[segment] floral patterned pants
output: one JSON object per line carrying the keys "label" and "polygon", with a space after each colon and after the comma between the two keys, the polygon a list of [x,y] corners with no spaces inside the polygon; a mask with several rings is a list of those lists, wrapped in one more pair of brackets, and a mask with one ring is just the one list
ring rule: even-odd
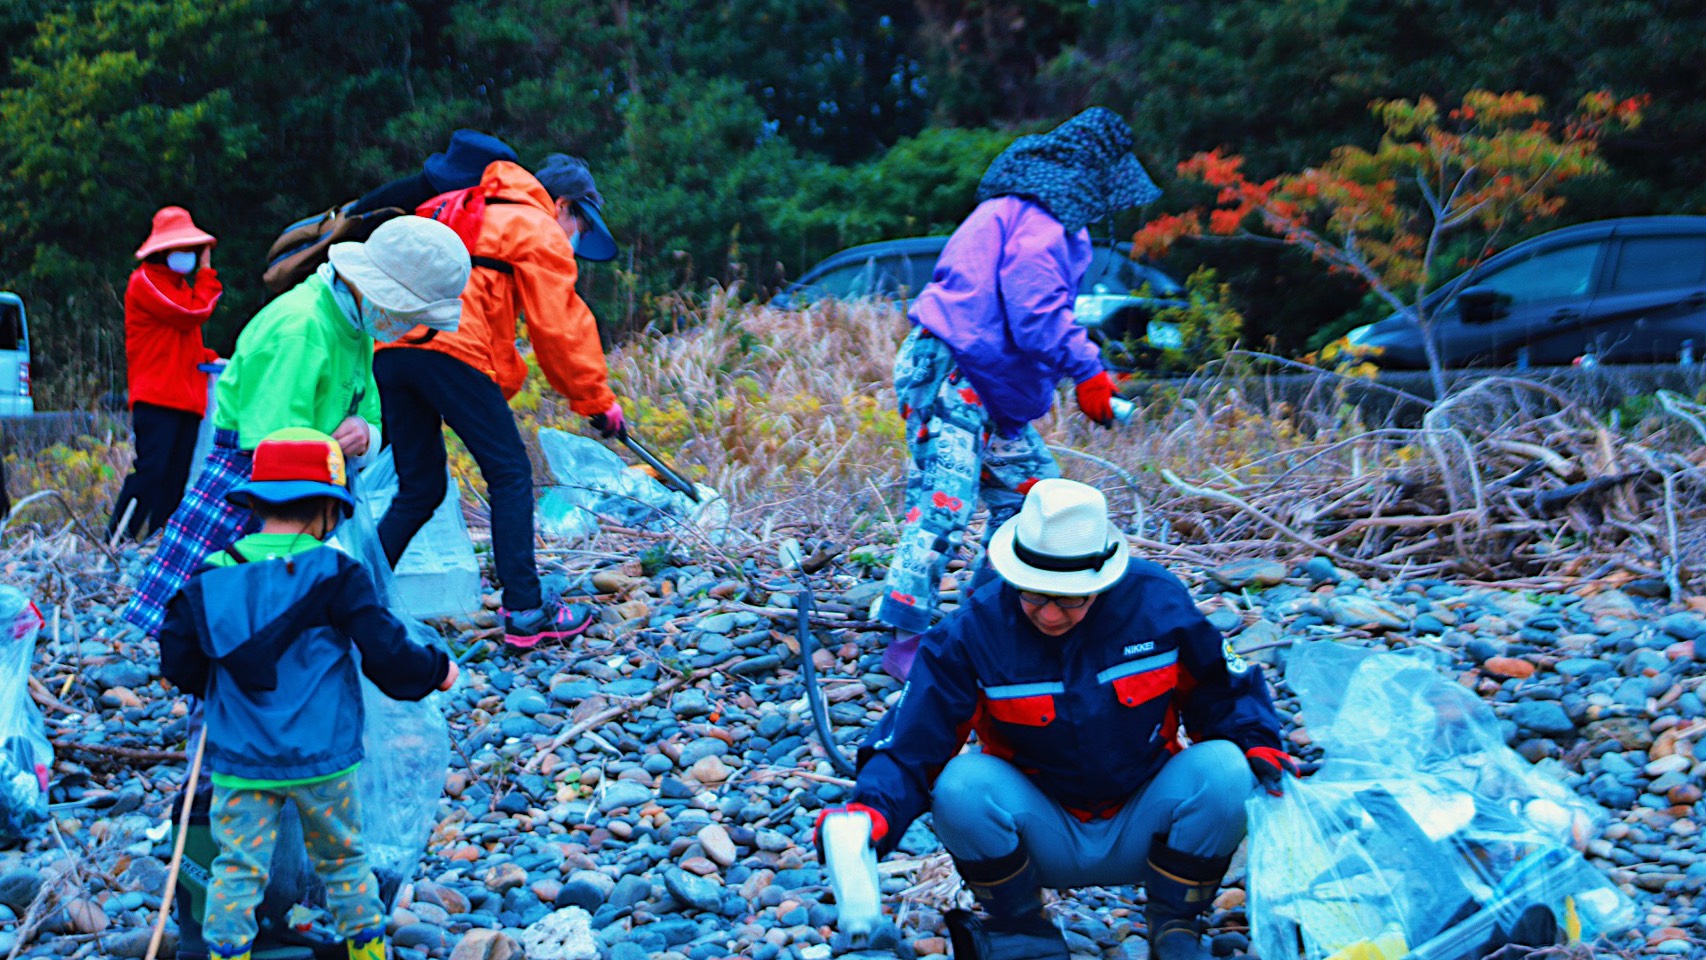
{"label": "floral patterned pants", "polygon": [[919,327],[903,342],[895,367],[896,394],[906,423],[912,460],[907,479],[905,525],[888,571],[876,617],[897,630],[916,633],[928,629],[938,602],[939,585],[949,560],[959,550],[980,497],[989,508],[989,531],[1018,512],[1026,491],[1039,479],[1060,477],[1059,467],[1036,428],[1029,426],[1012,438],[997,434],[978,396],[956,368],[948,346]]}

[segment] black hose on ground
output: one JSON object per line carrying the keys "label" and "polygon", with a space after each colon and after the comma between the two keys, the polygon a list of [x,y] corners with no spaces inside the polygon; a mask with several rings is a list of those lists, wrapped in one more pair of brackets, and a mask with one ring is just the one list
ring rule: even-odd
{"label": "black hose on ground", "polygon": [[816,649],[816,640],[810,625],[810,614],[815,601],[808,574],[802,573],[800,578],[801,592],[797,600],[797,637],[799,641],[807,696],[814,724],[825,751],[836,770],[844,776],[853,777],[856,773],[856,765],[845,756],[835,739],[823,692],[818,682],[813,655]]}

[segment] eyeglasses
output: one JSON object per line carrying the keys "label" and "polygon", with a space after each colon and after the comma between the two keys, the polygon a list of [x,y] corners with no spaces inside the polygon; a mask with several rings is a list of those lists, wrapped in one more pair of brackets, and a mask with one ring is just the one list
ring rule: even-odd
{"label": "eyeglasses", "polygon": [[1076,610],[1084,607],[1091,602],[1094,596],[1058,596],[1024,591],[1020,591],[1018,595],[1024,604],[1034,607],[1041,607],[1053,602],[1060,610]]}

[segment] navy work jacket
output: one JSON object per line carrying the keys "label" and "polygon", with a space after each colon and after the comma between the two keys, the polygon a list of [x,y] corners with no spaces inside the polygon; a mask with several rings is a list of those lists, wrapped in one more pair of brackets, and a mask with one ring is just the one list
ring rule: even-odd
{"label": "navy work jacket", "polygon": [[1063,637],[1046,637],[1025,618],[1016,589],[997,579],[972,592],[966,606],[924,635],[902,696],[873,730],[863,747],[853,800],[879,810],[890,823],[884,846],[892,846],[928,804],[933,779],[976,730],[984,752],[1013,762],[1047,795],[1083,819],[1108,817],[1135,796],[1182,747],[1181,730],[1194,742],[1223,738],[1243,748],[1279,747],[1279,725],[1260,667],[1246,663],[1197,609],[1184,585],[1158,564],[1133,559],[1121,580],[1096,598],[1083,621]]}

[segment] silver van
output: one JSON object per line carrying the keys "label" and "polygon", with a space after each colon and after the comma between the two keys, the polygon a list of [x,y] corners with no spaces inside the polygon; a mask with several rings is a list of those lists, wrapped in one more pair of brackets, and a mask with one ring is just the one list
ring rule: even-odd
{"label": "silver van", "polygon": [[15,294],[0,291],[0,417],[32,416],[34,412],[30,367],[31,354],[27,319],[22,300]]}

